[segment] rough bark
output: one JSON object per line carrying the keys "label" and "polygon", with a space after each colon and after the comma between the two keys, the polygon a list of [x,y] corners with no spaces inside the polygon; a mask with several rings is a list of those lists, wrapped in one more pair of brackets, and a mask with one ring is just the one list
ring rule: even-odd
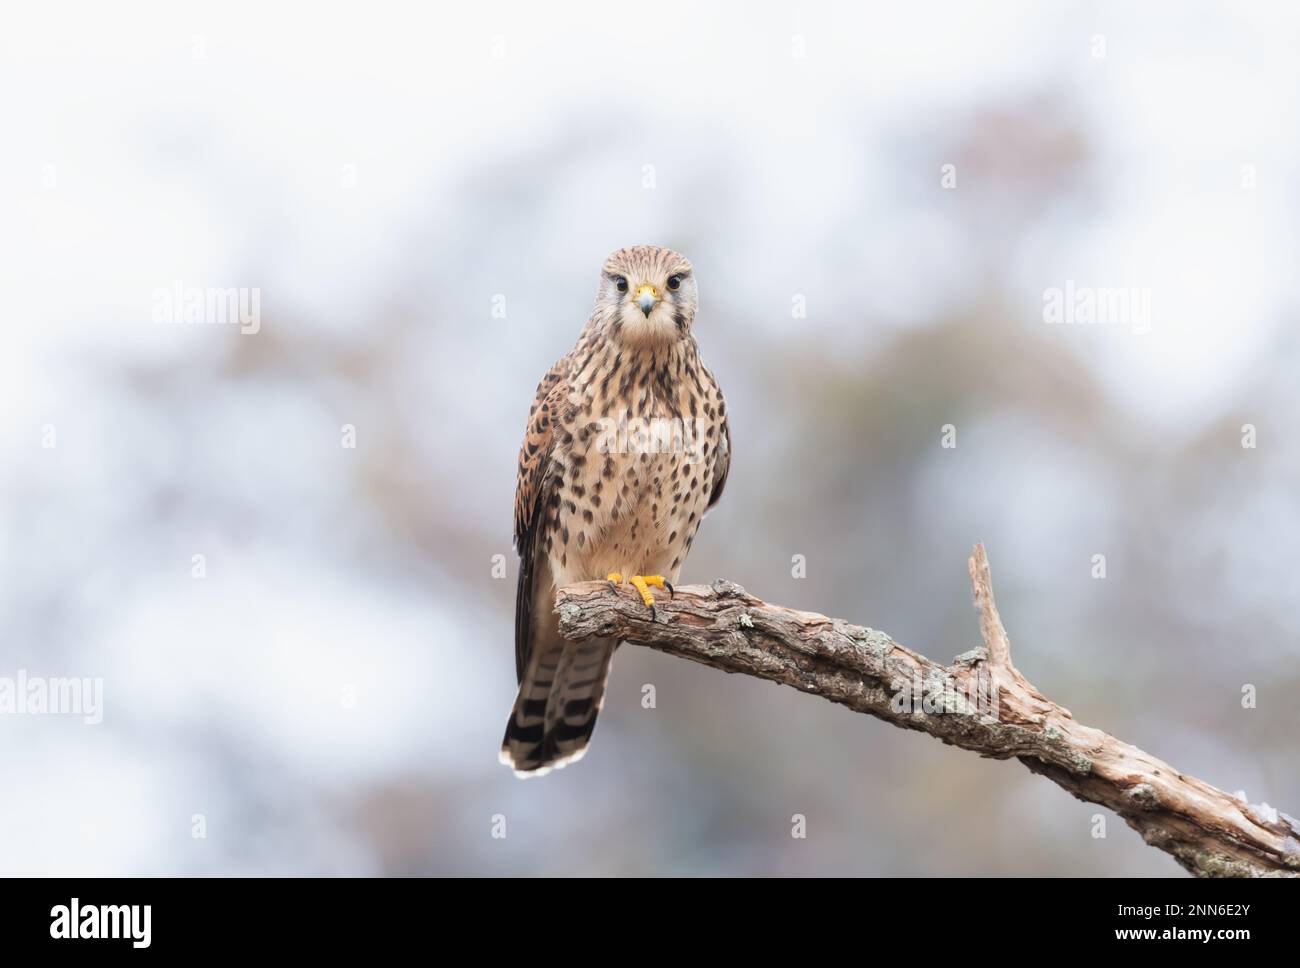
{"label": "rough bark", "polygon": [[1009,642],[994,600],[984,547],[976,545],[969,566],[984,645],[942,665],[895,642],[885,633],[841,620],[762,602],[731,582],[678,587],[670,600],[661,592],[653,616],[629,587],[614,589],[606,582],[587,582],[558,589],[556,602],[562,633],[571,640],[611,636],[733,673],[741,673],[787,685],[903,728],[922,731],[949,744],[995,759],[1015,758],[1079,798],[1114,810],[1151,845],[1173,856],[1188,871],[1199,876],[1300,876],[1300,821],[1265,805],[1251,805],[1101,730],[1083,724],[1031,685],[1012,664]]}

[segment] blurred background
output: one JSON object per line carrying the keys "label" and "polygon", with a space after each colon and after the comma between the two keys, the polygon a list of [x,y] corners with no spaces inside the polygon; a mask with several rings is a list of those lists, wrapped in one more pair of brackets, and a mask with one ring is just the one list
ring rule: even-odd
{"label": "blurred background", "polygon": [[[104,723],[69,716],[0,715],[0,873],[90,874],[1162,875],[1180,871],[1113,816],[1094,838],[1097,812],[1015,763],[988,761],[803,695],[631,647],[621,649],[590,756],[573,768],[522,784],[495,757],[515,690],[512,627],[516,559],[510,545],[517,448],[538,378],[577,338],[609,251],[642,241],[675,247],[694,260],[702,298],[695,334],[729,401],[735,454],[726,495],[702,528],[684,578],[731,578],[765,599],[870,625],[943,662],[978,643],[965,557],[983,540],[1020,670],[1078,717],[1225,789],[1300,811],[1300,567],[1297,292],[1300,8],[1279,3],[710,4],[273,7],[226,3],[25,7],[0,37],[0,281],[6,320],[0,358],[0,675],[102,677]],[[258,327],[154,322],[159,300],[177,288],[258,290]],[[1092,325],[1047,323],[1049,292],[1068,285],[1149,293],[1151,313]],[[791,837],[791,815],[807,817],[807,839]]]}

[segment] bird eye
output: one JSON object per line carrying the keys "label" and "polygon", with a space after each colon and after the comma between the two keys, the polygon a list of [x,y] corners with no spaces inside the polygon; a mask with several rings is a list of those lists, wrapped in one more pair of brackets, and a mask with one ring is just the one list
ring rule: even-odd
{"label": "bird eye", "polygon": [[628,291],[628,282],[626,278],[621,276],[616,279],[616,287],[620,293],[624,293]]}
{"label": "bird eye", "polygon": [[682,279],[682,275],[674,275],[669,277],[667,283],[669,290],[675,290],[679,289]]}

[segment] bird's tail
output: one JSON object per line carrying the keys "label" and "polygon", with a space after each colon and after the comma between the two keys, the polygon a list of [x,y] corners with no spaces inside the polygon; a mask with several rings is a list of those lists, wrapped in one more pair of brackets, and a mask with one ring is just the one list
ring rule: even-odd
{"label": "bird's tail", "polygon": [[505,733],[500,759],[521,777],[539,776],[577,760],[585,753],[602,704],[617,639],[593,639],[578,643],[566,642],[556,631],[534,637],[531,653]]}

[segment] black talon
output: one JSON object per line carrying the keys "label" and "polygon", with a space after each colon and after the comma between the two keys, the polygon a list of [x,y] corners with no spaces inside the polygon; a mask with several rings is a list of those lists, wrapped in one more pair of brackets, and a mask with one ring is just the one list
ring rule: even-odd
{"label": "black talon", "polygon": [[672,584],[665,579],[664,584],[669,594],[670,600],[671,600],[674,594],[674,589]]}
{"label": "black talon", "polygon": [[656,622],[656,613],[655,606],[652,604],[649,609],[650,620],[652,624]]}

